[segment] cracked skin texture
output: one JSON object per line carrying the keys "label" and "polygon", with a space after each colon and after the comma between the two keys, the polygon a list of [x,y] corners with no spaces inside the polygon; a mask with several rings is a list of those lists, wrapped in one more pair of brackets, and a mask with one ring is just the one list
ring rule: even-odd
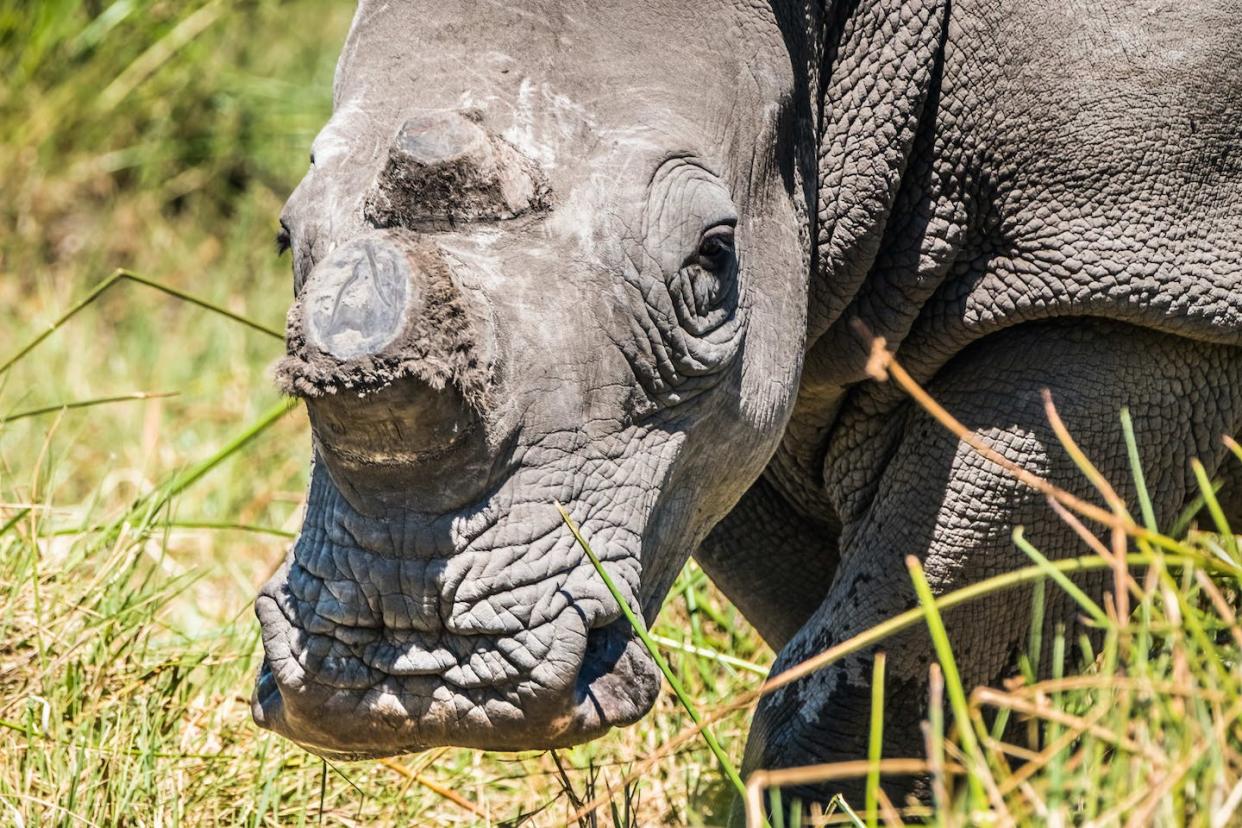
{"label": "cracked skin texture", "polygon": [[[1046,387],[1080,445],[1126,497],[1129,478],[1116,411],[1130,406],[1158,517],[1167,521],[1191,496],[1190,458],[1230,475],[1220,435],[1242,433],[1242,83],[1241,0],[1074,0],[837,0],[820,4],[713,2],[704,6],[638,1],[600,5],[549,2],[464,8],[363,2],[337,73],[335,118],[316,143],[317,163],[286,207],[299,290],[359,238],[420,239],[411,284],[441,284],[471,321],[470,372],[427,373],[423,361],[447,358],[413,319],[388,351],[334,364],[292,327],[288,366],[306,366],[310,403],[332,405],[319,388],[349,389],[350,414],[323,420],[380,439],[373,403],[404,430],[435,413],[392,414],[446,390],[480,400],[460,447],[378,451],[373,476],[339,463],[339,434],[315,427],[317,456],[304,532],[258,603],[268,661],[256,690],[255,719],[324,754],[362,757],[450,743],[519,749],[579,741],[642,716],[659,683],[616,620],[619,612],[557,524],[550,500],[566,502],[633,602],[650,621],[689,549],[776,648],[778,671],[912,605],[904,556],[917,554],[938,592],[1024,564],[1009,538],[1016,524],[1053,557],[1086,551],[1037,496],[961,445],[891,387],[866,381],[867,328],[961,421],[1008,456],[1084,497],[1094,497],[1047,429],[1040,393]],[[538,167],[547,209],[511,220],[446,226],[420,220],[416,204],[380,228],[366,218],[367,194],[400,184],[382,179],[392,137],[410,112],[458,112]],[[871,654],[863,653],[763,700],[747,748],[746,769],[864,757]],[[1008,674],[1027,625],[1027,596],[1015,594],[947,616],[967,683],[993,682]],[[887,756],[919,755],[929,647],[919,632],[889,641]],[[724,215],[736,223],[736,256],[694,253]],[[1048,625],[1074,620],[1065,604],[1050,607]],[[918,780],[893,780],[892,795],[918,790]],[[847,784],[798,792],[827,799]],[[390,376],[358,366],[409,365]]]}
{"label": "cracked skin texture", "polygon": [[[1038,392],[1047,387],[1071,431],[1108,478],[1124,488],[1129,478],[1116,415],[1130,405],[1162,520],[1169,520],[1194,492],[1187,461],[1196,456],[1215,471],[1225,458],[1220,438],[1242,426],[1242,154],[1242,78],[1234,69],[1241,40],[1238,3],[962,2],[859,5],[841,26],[838,48],[827,68],[819,205],[820,280],[812,286],[811,334],[799,400],[781,447],[761,480],[709,538],[702,560],[781,649],[776,672],[909,607],[914,599],[902,559],[918,554],[936,591],[947,591],[1025,563],[1008,538],[1017,524],[1049,555],[1088,552],[1034,494],[977,458],[890,388],[865,383],[866,345],[852,325],[857,319],[886,339],[903,363],[955,415],[1011,458],[1085,497],[1094,497],[1048,431]],[[761,702],[747,751],[748,769],[865,757],[871,655],[866,653]],[[1013,597],[952,614],[949,624],[970,684],[993,682],[1007,673],[1026,633],[1028,601]],[[884,754],[920,756],[929,642],[918,633],[888,642],[890,712]],[[772,513],[773,490],[784,494],[783,528],[769,529],[775,548],[756,550],[753,526]],[[742,553],[796,584],[791,592],[735,565]],[[819,572],[826,595],[792,573]],[[802,792],[823,798],[850,785]],[[1065,604],[1048,625],[1074,618]],[[914,780],[898,780],[892,792],[912,790]]]}

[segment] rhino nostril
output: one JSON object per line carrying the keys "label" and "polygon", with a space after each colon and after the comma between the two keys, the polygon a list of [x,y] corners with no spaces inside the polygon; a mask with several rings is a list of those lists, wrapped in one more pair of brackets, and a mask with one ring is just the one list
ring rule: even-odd
{"label": "rhino nostril", "polygon": [[578,680],[579,686],[588,686],[597,679],[610,673],[624,653],[632,634],[628,621],[624,618],[619,618],[605,625],[593,628],[588,631],[582,666]]}

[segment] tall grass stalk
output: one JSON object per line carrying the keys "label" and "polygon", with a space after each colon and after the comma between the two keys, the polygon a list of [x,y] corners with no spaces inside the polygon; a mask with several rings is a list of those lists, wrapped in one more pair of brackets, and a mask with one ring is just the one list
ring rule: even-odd
{"label": "tall grass stalk", "polygon": [[665,678],[680,703],[695,724],[702,726],[701,734],[715,758],[723,774],[735,788],[739,796],[745,797],[746,789],[736,769],[711,730],[703,720],[697,708],[686,692],[681,682],[661,654],[655,642],[651,640],[645,625],[636,615],[571,517],[561,504],[557,502],[556,506],[564,523],[605,584],[630,626]]}
{"label": "tall grass stalk", "polygon": [[957,733],[968,764],[967,777],[971,793],[973,808],[980,809],[986,806],[986,795],[983,784],[982,775],[987,773],[967,702],[965,689],[962,684],[947,632],[934,596],[918,559],[908,555],[906,562],[932,641],[933,646],[944,677],[944,682],[957,727]]}
{"label": "tall grass stalk", "polygon": [[123,269],[119,269],[100,282],[89,292],[7,360],[0,364],[0,376],[5,373],[69,321],[98,300],[114,285],[127,281],[160,291],[181,301],[200,307],[276,339],[283,340],[283,335],[280,331],[257,322],[200,297]]}
{"label": "tall grass stalk", "polygon": [[870,722],[868,758],[871,765],[866,777],[865,798],[866,818],[867,828],[877,828],[879,820],[880,763],[882,756],[884,725],[884,686],[886,657],[884,651],[877,651],[874,658],[872,676]]}

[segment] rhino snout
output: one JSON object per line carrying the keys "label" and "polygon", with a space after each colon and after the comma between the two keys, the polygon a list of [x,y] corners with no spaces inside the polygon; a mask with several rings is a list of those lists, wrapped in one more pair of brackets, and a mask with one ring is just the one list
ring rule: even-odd
{"label": "rhino snout", "polygon": [[357,238],[339,247],[314,267],[301,290],[288,319],[287,354],[276,373],[284,390],[305,400],[317,447],[341,491],[362,512],[376,512],[416,497],[425,506],[450,506],[424,491],[429,465],[450,462],[460,471],[461,488],[471,495],[485,482],[489,454],[480,431],[488,396],[492,360],[488,322],[469,306],[438,249],[410,234],[380,233]]}
{"label": "rhino snout", "polygon": [[[348,758],[388,755],[448,744],[507,750],[574,744],[635,721],[653,705],[660,688],[660,672],[590,565],[582,559],[552,508],[515,507],[534,534],[518,562],[497,567],[505,552],[494,545],[513,528],[485,519],[479,534],[442,548],[444,521],[407,519],[382,521],[358,514],[318,466],[313,472],[305,525],[288,559],[261,590],[254,607],[261,625],[264,656],[251,700],[254,721],[325,756]],[[563,568],[556,590],[543,590],[539,570]],[[452,524],[463,527],[476,506],[453,516]]]}

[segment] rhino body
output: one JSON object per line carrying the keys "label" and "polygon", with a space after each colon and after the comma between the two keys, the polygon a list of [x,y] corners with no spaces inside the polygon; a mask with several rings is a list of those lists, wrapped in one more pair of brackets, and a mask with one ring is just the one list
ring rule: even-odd
{"label": "rhino body", "polygon": [[[256,721],[328,757],[372,757],[448,745],[520,750],[574,744],[639,719],[655,700],[660,676],[552,505],[564,503],[630,602],[650,622],[691,551],[778,651],[778,672],[914,604],[904,557],[916,554],[938,593],[1025,563],[1010,539],[1015,525],[1050,556],[1086,551],[1044,500],[936,424],[893,385],[867,379],[872,334],[970,430],[1014,461],[1086,498],[1095,497],[1047,426],[1043,389],[1086,452],[1126,497],[1132,490],[1117,410],[1130,407],[1158,519],[1169,520],[1194,494],[1189,459],[1228,476],[1221,436],[1242,432],[1242,32],[1239,0],[827,0],[823,2],[425,2],[362,0],[336,72],[333,117],[314,143],[311,168],[281,215],[294,254],[295,296],[280,383],[307,401],[315,442],[306,523],[285,564],[256,599],[266,656],[252,702]],[[764,699],[756,714],[745,766],[776,767],[865,756],[872,651],[824,669]],[[1029,627],[1028,599],[1013,596],[948,614],[965,683],[995,682],[1009,673]],[[889,640],[886,756],[920,755],[930,646],[918,630]],[[1052,604],[1047,623],[1073,623],[1072,606]]]}

